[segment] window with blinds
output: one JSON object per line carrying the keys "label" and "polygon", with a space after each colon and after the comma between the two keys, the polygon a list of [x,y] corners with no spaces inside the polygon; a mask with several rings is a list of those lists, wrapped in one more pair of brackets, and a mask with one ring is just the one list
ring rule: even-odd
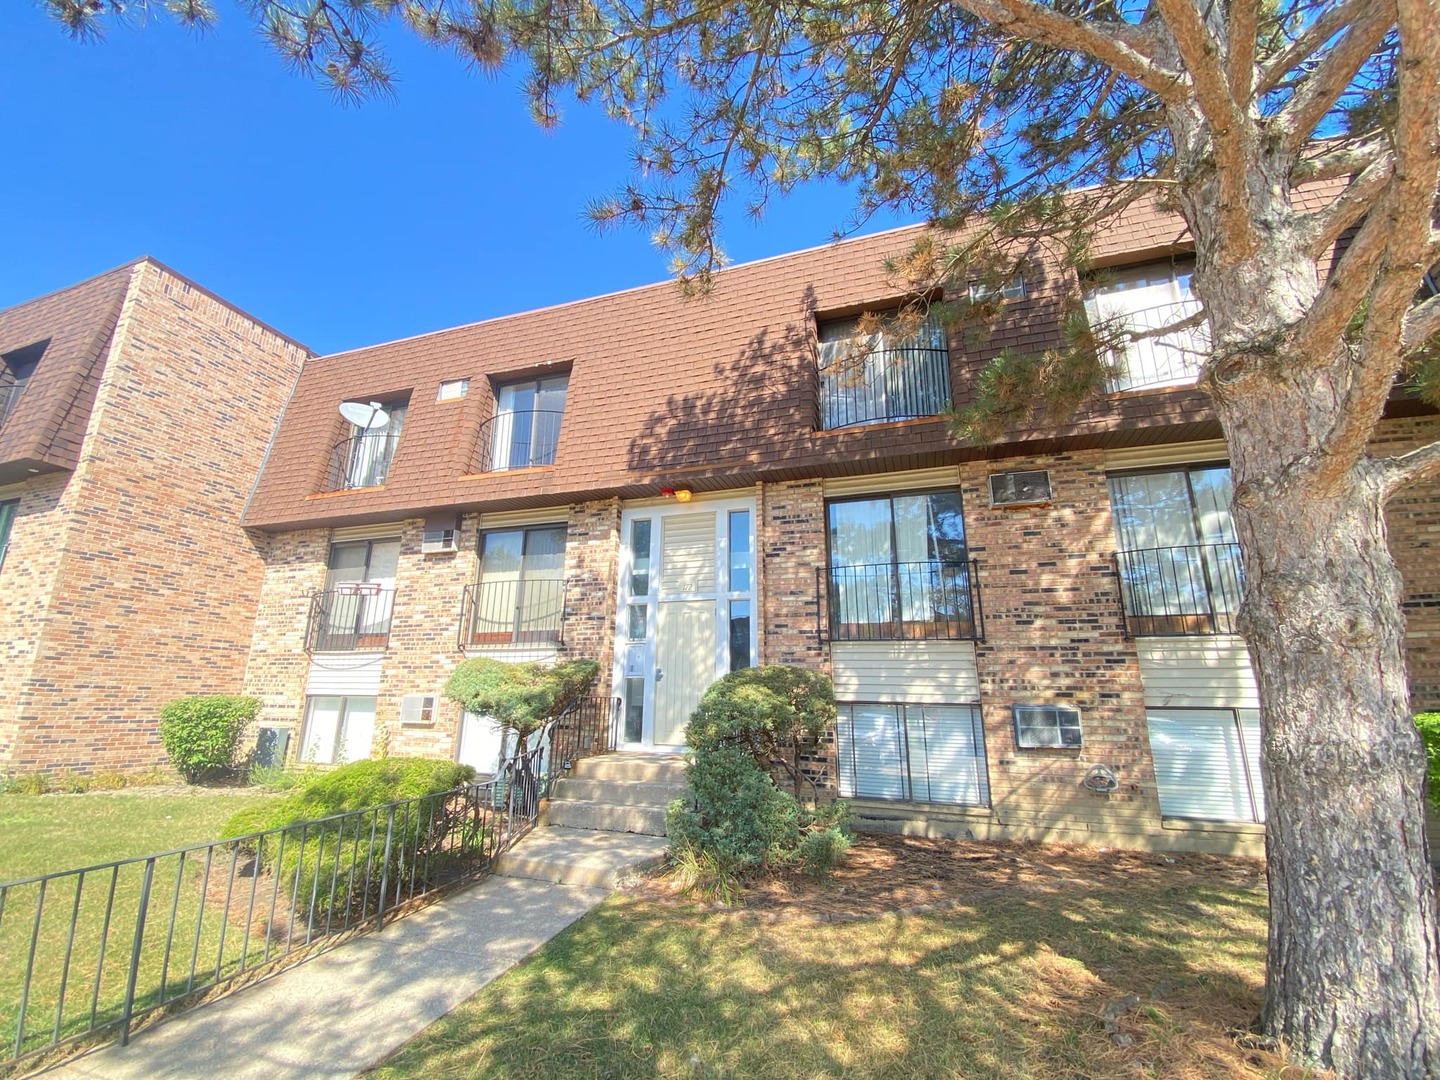
{"label": "window with blinds", "polygon": [[1260,771],[1260,729],[1258,709],[1148,709],[1147,720],[1162,816],[1206,820],[1264,822],[1265,806]]}
{"label": "window with blinds", "polygon": [[904,338],[889,333],[861,334],[859,318],[823,321],[818,326],[819,347],[820,425],[825,430],[938,415],[952,403],[946,330],[934,312],[926,316],[914,333]]}
{"label": "window with blinds", "polygon": [[990,804],[980,708],[968,705],[840,704],[837,717],[837,755],[839,790],[841,797],[984,806]]}

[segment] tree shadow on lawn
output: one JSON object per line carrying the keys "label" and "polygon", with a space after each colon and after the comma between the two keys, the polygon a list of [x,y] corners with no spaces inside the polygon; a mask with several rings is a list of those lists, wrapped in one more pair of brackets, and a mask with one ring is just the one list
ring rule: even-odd
{"label": "tree shadow on lawn", "polygon": [[1191,885],[1169,889],[1047,887],[980,896],[944,911],[832,922],[801,918],[770,920],[633,896],[616,897],[550,943],[544,950],[412,1041],[374,1075],[387,1079],[407,1076],[606,1077],[734,1076],[1081,1077],[1120,1074],[1185,1078],[1277,1075],[1281,1059],[1239,1049],[1223,1031],[1250,1023],[1258,1013],[1263,975],[1265,898],[1257,888]]}

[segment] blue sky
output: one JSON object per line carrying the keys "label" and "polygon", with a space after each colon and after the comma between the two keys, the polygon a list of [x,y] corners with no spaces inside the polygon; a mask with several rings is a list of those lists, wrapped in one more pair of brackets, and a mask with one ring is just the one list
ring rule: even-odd
{"label": "blue sky", "polygon": [[[6,255],[0,262],[0,309],[84,278],[143,254],[151,255],[320,352],[330,352],[661,280],[668,274],[664,257],[636,229],[597,233],[583,218],[584,204],[623,183],[629,166],[630,135],[594,111],[571,108],[558,132],[545,133],[531,123],[515,79],[469,74],[457,60],[395,33],[387,44],[400,78],[395,99],[350,108],[282,66],[232,4],[222,3],[220,29],[200,38],[160,20],[136,30],[115,29],[101,45],[81,45],[68,39],[31,0],[0,4],[0,190]],[[850,195],[837,187],[811,187],[774,206],[758,226],[733,210],[722,236],[731,259],[739,262],[824,243],[849,220]],[[877,217],[866,231],[902,223]]]}

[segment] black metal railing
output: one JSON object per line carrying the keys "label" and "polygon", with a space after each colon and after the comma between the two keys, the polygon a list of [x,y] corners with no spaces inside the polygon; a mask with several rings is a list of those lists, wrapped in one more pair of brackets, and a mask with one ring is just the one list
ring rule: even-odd
{"label": "black metal railing", "polygon": [[338,491],[385,485],[400,436],[398,432],[367,432],[338,441],[332,448],[330,462],[323,491]]}
{"label": "black metal railing", "polygon": [[1129,341],[1114,359],[1119,372],[1110,384],[1113,392],[1194,382],[1211,348],[1209,325],[1204,323],[1165,333],[1155,333],[1200,313],[1203,305],[1197,300],[1183,300],[1127,312],[1117,318],[1128,332],[1154,335]]}
{"label": "black metal railing", "polygon": [[279,970],[364,931],[378,931],[391,919],[445,890],[485,875],[497,857],[536,823],[535,778],[544,775],[544,749],[508,762],[492,781],[221,841],[0,884],[0,1035],[6,1039],[0,1067],[76,1044],[128,1039],[137,1021],[154,1011],[191,1003],[220,986]]}
{"label": "black metal railing", "polygon": [[394,603],[395,590],[375,583],[356,582],[312,594],[306,637],[307,652],[384,651],[388,646]]}
{"label": "black metal railing", "polygon": [[1116,553],[1115,560],[1120,587],[1126,637],[1237,634],[1236,619],[1243,592],[1243,571],[1238,543],[1227,543],[1127,550]]}
{"label": "black metal railing", "polygon": [[558,578],[523,578],[516,580],[491,580],[467,585],[463,591],[460,617],[459,648],[491,646],[518,646],[556,644],[563,642],[563,619],[566,591],[565,580]]}
{"label": "black metal railing", "polygon": [[609,752],[615,749],[620,699],[597,694],[584,699],[551,721],[546,731],[548,754],[544,776],[543,794],[548,795],[553,782],[571,768],[574,762],[580,758]]}
{"label": "black metal railing", "polygon": [[25,382],[18,382],[4,387],[0,387],[0,428],[3,428],[20,397],[25,387]]}
{"label": "black metal railing", "polygon": [[483,422],[479,433],[478,472],[490,472],[554,464],[563,420],[563,411],[529,410],[501,413]]}
{"label": "black metal railing", "polygon": [[827,584],[829,637],[833,641],[950,639],[984,641],[983,609],[978,582],[978,561],[971,559],[837,566],[817,570],[817,580]]}
{"label": "black metal railing", "polygon": [[951,405],[951,394],[948,353],[942,338],[939,346],[909,344],[877,349],[858,356],[849,355],[854,349],[852,342],[830,342],[821,344],[819,360],[819,428],[825,430],[938,415]]}

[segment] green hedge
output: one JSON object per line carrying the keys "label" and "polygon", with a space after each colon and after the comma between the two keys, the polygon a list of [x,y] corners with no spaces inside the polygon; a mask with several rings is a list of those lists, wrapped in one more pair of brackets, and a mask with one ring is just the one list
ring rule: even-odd
{"label": "green hedge", "polygon": [[[300,826],[307,822],[404,800],[420,800],[395,813],[388,878],[393,882],[407,879],[418,864],[435,873],[435,860],[477,853],[486,837],[475,831],[449,792],[475,777],[473,768],[452,762],[427,759],[386,758],[359,761],[318,775],[291,794],[268,805],[236,814],[227,824],[221,837],[228,839],[274,829],[285,829],[256,847],[258,865],[279,878],[285,890],[307,899],[314,892],[317,915],[359,906],[364,896],[376,897],[385,867],[386,815],[379,815],[372,832],[372,816],[362,815],[321,826]],[[338,849],[342,871],[336,880],[334,870]],[[353,877],[348,871],[353,857],[357,869]],[[283,858],[279,837],[284,836]]]}
{"label": "green hedge", "polygon": [[1415,715],[1414,720],[1425,744],[1427,757],[1427,796],[1433,805],[1440,809],[1440,712],[1428,712]]}
{"label": "green hedge", "polygon": [[160,711],[158,732],[169,761],[188,783],[233,769],[241,736],[260,711],[260,702],[252,697],[228,695],[199,695],[177,699],[166,704]]}

